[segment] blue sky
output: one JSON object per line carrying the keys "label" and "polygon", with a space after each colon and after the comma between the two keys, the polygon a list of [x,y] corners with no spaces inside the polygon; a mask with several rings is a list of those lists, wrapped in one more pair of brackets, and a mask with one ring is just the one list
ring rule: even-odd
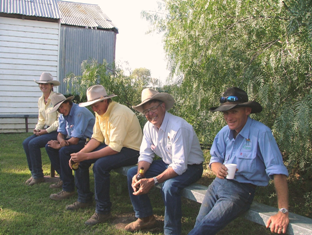
{"label": "blue sky", "polygon": [[123,65],[124,68],[130,68],[131,70],[142,67],[149,69],[151,72],[152,77],[160,79],[164,83],[169,73],[167,69],[167,62],[163,48],[162,35],[154,33],[150,34],[146,34],[150,27],[149,23],[145,19],[141,18],[141,11],[146,10],[157,11],[157,0],[130,0],[132,1],[124,0],[70,0],[73,2],[79,2],[95,4],[99,5],[104,13],[108,16],[117,27],[120,33],[117,35],[116,58],[116,62]]}

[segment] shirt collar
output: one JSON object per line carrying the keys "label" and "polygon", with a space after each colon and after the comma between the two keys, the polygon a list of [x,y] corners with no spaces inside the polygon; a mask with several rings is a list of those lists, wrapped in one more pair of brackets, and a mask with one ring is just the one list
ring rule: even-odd
{"label": "shirt collar", "polygon": [[[251,122],[252,119],[248,116],[247,120],[244,126],[240,132],[239,132],[237,136],[240,135],[244,138],[247,139],[249,139],[249,133]],[[234,131],[236,130],[230,130],[229,137],[229,139],[233,139],[234,137]]]}
{"label": "shirt collar", "polygon": [[108,118],[109,117],[111,112],[113,108],[116,104],[116,103],[117,102],[113,101],[111,102],[110,102],[107,109],[105,113],[101,115],[98,115],[96,112],[96,115],[100,116],[102,118]]}
{"label": "shirt collar", "polygon": [[74,115],[74,111],[77,105],[78,104],[73,103],[70,110],[69,114],[66,116],[63,115],[64,118],[67,119],[70,117],[72,117]]}

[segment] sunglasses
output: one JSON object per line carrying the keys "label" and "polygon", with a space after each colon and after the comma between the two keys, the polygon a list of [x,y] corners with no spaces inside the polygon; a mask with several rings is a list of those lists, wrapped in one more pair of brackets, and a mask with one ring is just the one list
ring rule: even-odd
{"label": "sunglasses", "polygon": [[236,96],[228,96],[226,97],[221,97],[220,99],[220,103],[231,102],[236,102],[240,100],[240,98]]}

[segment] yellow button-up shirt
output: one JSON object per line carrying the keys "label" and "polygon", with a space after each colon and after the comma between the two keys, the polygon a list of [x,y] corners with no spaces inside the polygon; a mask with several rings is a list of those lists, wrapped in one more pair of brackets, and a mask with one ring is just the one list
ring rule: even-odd
{"label": "yellow button-up shirt", "polygon": [[43,129],[45,125],[46,126],[50,126],[45,130],[49,133],[53,131],[56,131],[58,127],[58,117],[59,113],[57,111],[52,113],[49,113],[49,112],[53,107],[52,103],[51,102],[51,98],[50,98],[54,93],[52,90],[45,105],[43,94],[38,100],[38,106],[39,112],[38,117],[38,121],[35,128],[36,130]]}
{"label": "yellow button-up shirt", "polygon": [[92,138],[93,138],[102,143],[105,141],[105,144],[114,150],[120,152],[123,147],[126,147],[135,150],[139,151],[142,138],[142,130],[140,126],[139,122],[135,114],[127,107],[116,102],[111,102],[108,107],[107,111],[103,115],[99,115],[95,112],[96,118],[96,122],[94,126]]}

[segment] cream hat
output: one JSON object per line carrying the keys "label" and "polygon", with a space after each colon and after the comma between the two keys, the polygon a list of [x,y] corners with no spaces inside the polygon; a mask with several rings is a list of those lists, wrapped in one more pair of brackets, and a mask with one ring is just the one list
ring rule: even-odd
{"label": "cream hat", "polygon": [[139,105],[135,106],[132,106],[132,108],[142,113],[143,113],[143,108],[142,106],[146,103],[152,100],[159,100],[164,102],[165,104],[166,110],[168,110],[173,107],[174,103],[175,103],[174,99],[170,94],[166,93],[160,93],[157,91],[150,88],[146,88],[142,91],[141,100],[142,101]]}
{"label": "cream hat", "polygon": [[82,107],[89,106],[97,102],[114,97],[118,96],[114,94],[110,95],[107,95],[107,93],[105,89],[102,85],[96,85],[89,87],[87,90],[87,102],[81,103],[78,105]]}
{"label": "cream hat", "polygon": [[53,84],[55,86],[59,86],[60,84],[60,82],[56,80],[53,80],[53,76],[49,73],[43,72],[41,75],[39,80],[38,81],[34,80],[37,84],[44,83],[44,84],[49,83]]}
{"label": "cream hat", "polygon": [[54,107],[53,108],[49,113],[51,113],[57,111],[59,107],[60,107],[62,103],[68,100],[71,100],[71,102],[74,98],[74,96],[71,96],[67,98],[62,94],[60,93],[56,93],[52,95],[51,96],[51,102]]}

